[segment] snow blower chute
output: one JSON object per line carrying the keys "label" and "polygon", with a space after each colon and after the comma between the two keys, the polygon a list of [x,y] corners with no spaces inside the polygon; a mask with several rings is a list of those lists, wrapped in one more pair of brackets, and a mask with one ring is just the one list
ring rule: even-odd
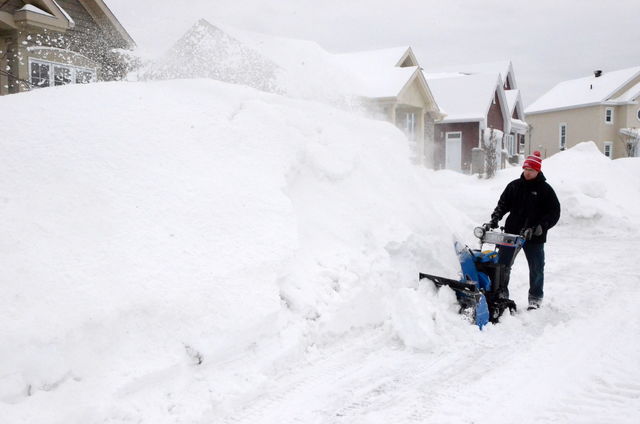
{"label": "snow blower chute", "polygon": [[[461,278],[457,280],[421,273],[419,275],[420,280],[426,278],[434,282],[437,288],[448,286],[454,290],[460,307],[460,313],[466,315],[477,325],[481,328],[489,322],[496,323],[504,311],[508,309],[512,312],[517,311],[515,302],[507,298],[505,281],[508,277],[513,260],[506,264],[499,263],[500,250],[497,246],[507,246],[516,249],[512,258],[516,257],[520,249],[524,246],[525,240],[524,236],[495,231],[490,231],[484,227],[476,227],[473,234],[480,239],[480,249],[472,249],[457,242],[454,246],[462,269]],[[484,243],[496,245],[496,249],[483,252],[482,247]]]}

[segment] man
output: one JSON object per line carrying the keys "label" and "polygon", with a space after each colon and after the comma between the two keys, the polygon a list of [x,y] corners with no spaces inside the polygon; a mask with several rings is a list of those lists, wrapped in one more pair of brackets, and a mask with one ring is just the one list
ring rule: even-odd
{"label": "man", "polygon": [[[541,305],[543,297],[544,273],[544,245],[546,241],[547,231],[558,222],[560,215],[560,205],[557,197],[541,170],[542,162],[539,151],[535,151],[532,155],[528,156],[523,165],[523,172],[520,178],[509,183],[502,194],[488,224],[484,224],[486,228],[497,228],[500,220],[509,212],[504,228],[506,233],[521,234],[527,239],[523,249],[525,253],[529,268],[529,310],[538,309]],[[499,262],[508,265],[513,264],[515,247],[499,246]],[[504,279],[505,296],[508,297],[509,268]]]}

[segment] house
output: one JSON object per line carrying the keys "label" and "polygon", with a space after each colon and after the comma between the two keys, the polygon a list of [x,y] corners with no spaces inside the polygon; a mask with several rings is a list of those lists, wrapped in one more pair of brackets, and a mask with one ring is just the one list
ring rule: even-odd
{"label": "house", "polygon": [[531,152],[525,152],[525,143],[529,128],[528,124],[525,121],[524,108],[521,93],[518,87],[513,65],[510,60],[461,65],[443,69],[468,75],[481,74],[499,74],[503,82],[503,87],[506,95],[510,113],[510,132],[505,134],[503,142],[508,159],[512,162],[520,161],[521,156]]}
{"label": "house", "polygon": [[525,111],[527,120],[531,126],[530,149],[539,150],[547,157],[585,141],[594,141],[603,154],[613,159],[639,153],[636,151],[630,152],[628,134],[634,134],[633,129],[640,127],[640,66],[610,72],[598,70],[591,76],[561,82],[530,105]]}
{"label": "house", "polygon": [[90,82],[98,80],[114,80],[122,78],[127,73],[127,63],[121,54],[122,50],[132,49],[135,45],[134,41],[108,7],[102,0],[7,0],[0,2],[0,95],[15,93],[41,87]]}
{"label": "house", "polygon": [[437,103],[414,53],[409,46],[403,47],[335,55],[335,62],[354,78],[351,93],[359,97],[370,111],[395,125],[402,130],[413,145],[418,163],[431,165],[436,122],[440,121],[444,116]]}
{"label": "house", "polygon": [[167,53],[160,59],[149,64],[141,74],[141,79],[180,79],[209,78],[230,83],[246,85],[263,91],[272,92],[279,92],[277,77],[280,70],[279,66],[258,51],[247,44],[238,40],[228,32],[212,24],[205,19],[201,19],[183,35]]}
{"label": "house", "polygon": [[[503,168],[506,162],[517,163],[525,152],[525,142],[529,127],[524,120],[524,109],[521,94],[516,81],[513,65],[510,60],[443,67],[438,72],[427,74],[427,79],[434,92],[437,88],[436,100],[448,115],[436,130],[436,167],[482,173],[484,169],[479,156],[472,170],[472,155],[474,150],[483,150],[482,138],[486,135],[501,138],[496,140],[496,167]],[[446,144],[450,146],[448,156]],[[456,78],[469,78],[462,81]],[[458,144],[461,150],[458,155]],[[446,141],[447,133],[450,140]]]}
{"label": "house", "polygon": [[497,167],[503,167],[502,146],[503,134],[511,134],[511,113],[509,109],[509,101],[505,93],[503,80],[499,73],[464,74],[460,73],[450,74],[427,74],[427,80],[437,102],[447,116],[435,124],[435,136],[434,163],[436,169],[450,169],[455,171],[480,173],[484,172],[484,157],[475,157],[486,150],[485,138],[490,137],[495,148]]}

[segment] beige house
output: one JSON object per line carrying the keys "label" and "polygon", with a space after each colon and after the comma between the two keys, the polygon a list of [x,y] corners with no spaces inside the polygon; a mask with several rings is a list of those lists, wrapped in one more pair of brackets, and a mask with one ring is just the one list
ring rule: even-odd
{"label": "beige house", "polygon": [[[527,151],[539,150],[547,157],[585,141],[594,141],[603,154],[613,159],[628,156],[628,134],[633,134],[635,129],[640,128],[640,66],[611,72],[595,71],[593,76],[562,82],[538,99],[525,110],[527,121],[531,127]],[[630,154],[639,155],[636,150]]]}
{"label": "beige house", "polygon": [[0,4],[0,95],[10,94],[37,88],[69,84],[84,83],[100,80],[112,80],[122,78],[128,70],[121,50],[132,49],[136,44],[111,11],[102,0],[2,0]]}
{"label": "beige house", "polygon": [[372,111],[395,125],[402,130],[413,144],[418,162],[431,166],[433,165],[433,149],[435,137],[435,125],[444,115],[437,104],[415,55],[410,47],[402,47],[379,50],[335,55],[337,64],[354,76],[353,94],[359,96]]}

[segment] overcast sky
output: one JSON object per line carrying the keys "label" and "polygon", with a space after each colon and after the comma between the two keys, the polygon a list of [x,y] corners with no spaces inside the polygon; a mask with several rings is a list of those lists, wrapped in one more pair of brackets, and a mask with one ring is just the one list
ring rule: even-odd
{"label": "overcast sky", "polygon": [[146,55],[160,55],[201,17],[211,22],[274,35],[316,41],[329,52],[345,52],[408,45],[412,46],[426,72],[450,65],[512,59],[517,81],[526,106],[560,81],[589,75],[596,69],[608,71],[640,65],[640,0],[617,0],[611,1],[589,0],[450,0],[442,1],[420,0],[111,0],[105,0],[136,41],[141,52]]}

